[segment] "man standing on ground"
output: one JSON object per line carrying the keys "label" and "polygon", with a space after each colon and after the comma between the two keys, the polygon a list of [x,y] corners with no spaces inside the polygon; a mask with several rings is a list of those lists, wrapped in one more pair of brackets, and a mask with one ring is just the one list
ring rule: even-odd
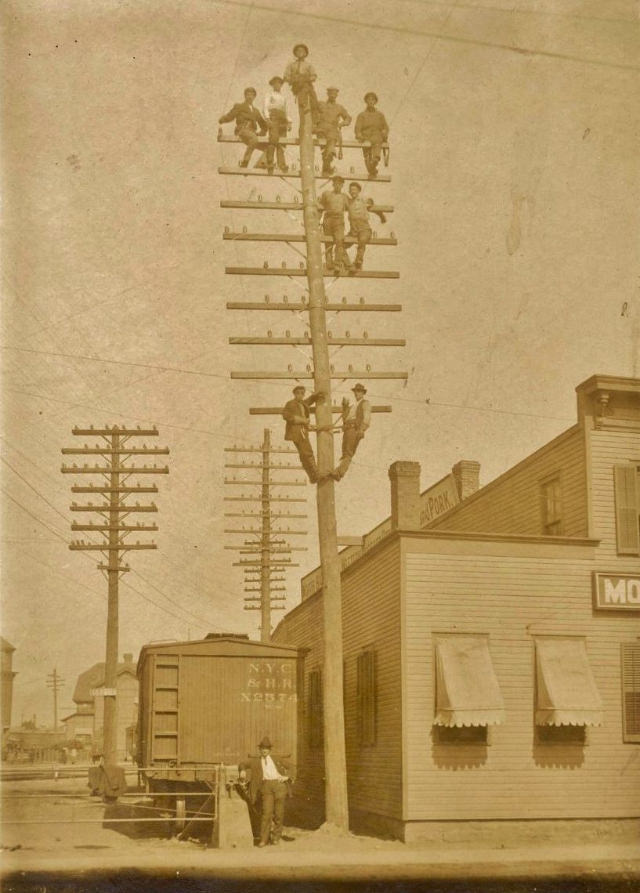
{"label": "man standing on ground", "polygon": [[332,161],[336,153],[336,146],[341,141],[340,132],[341,128],[350,124],[352,119],[343,106],[337,103],[338,88],[331,87],[327,89],[327,101],[318,103],[318,121],[316,131],[317,135],[327,141],[322,151],[323,163],[322,173],[328,175],[333,173]]}
{"label": "man standing on ground", "polygon": [[264,117],[268,123],[269,139],[266,154],[267,169],[269,174],[273,174],[274,168],[274,153],[277,153],[277,160],[278,168],[284,172],[288,171],[282,146],[280,140],[291,129],[292,123],[288,113],[286,99],[281,92],[283,81],[281,77],[275,76],[268,82],[272,89],[266,93],[264,104]]}
{"label": "man standing on ground", "polygon": [[366,109],[357,116],[355,127],[355,136],[358,141],[367,141],[372,145],[362,148],[365,162],[370,178],[376,178],[382,151],[382,144],[388,140],[389,128],[384,115],[375,108],[379,97],[373,92],[367,92],[364,97]]}
{"label": "man standing on ground", "polygon": [[344,476],[349,467],[360,442],[364,437],[366,430],[370,427],[371,409],[369,402],[365,399],[366,389],[361,383],[357,383],[352,390],[356,401],[353,406],[346,397],[342,402],[343,435],[342,446],[342,454],[338,466],[330,474],[337,482]]}
{"label": "man standing on ground", "polygon": [[326,267],[329,272],[339,273],[349,269],[350,265],[344,246],[345,229],[344,216],[348,209],[349,199],[342,191],[344,178],[335,174],[332,178],[333,190],[326,190],[320,195],[319,202],[320,209],[323,213],[323,233],[332,240],[325,245]]}
{"label": "man standing on ground", "polygon": [[235,104],[230,111],[219,119],[220,125],[235,120],[235,133],[247,147],[243,157],[239,164],[240,167],[248,167],[251,156],[259,142],[257,131],[259,126],[261,136],[267,132],[267,123],[257,108],[253,106],[257,93],[253,86],[244,90],[244,102]]}
{"label": "man standing on ground", "polygon": [[258,745],[260,757],[251,758],[246,762],[240,764],[239,778],[242,782],[247,781],[249,786],[249,795],[252,805],[260,798],[262,812],[258,847],[265,847],[268,843],[279,844],[282,834],[285,798],[290,795],[291,778],[285,765],[271,757],[272,743],[266,735]]}
{"label": "man standing on ground", "polygon": [[308,435],[310,424],[310,407],[324,396],[321,392],[314,393],[305,399],[306,387],[299,385],[293,388],[294,398],[285,404],[282,415],[286,423],[284,439],[294,444],[298,452],[302,466],[306,472],[311,483],[316,483],[318,479],[318,471],[312,447]]}
{"label": "man standing on ground", "polygon": [[[365,199],[361,194],[361,185],[357,182],[351,182],[349,186],[349,196],[348,213],[350,225],[350,230],[347,235],[357,240],[357,248],[353,270],[357,271],[362,269],[364,255],[366,247],[372,236],[372,232],[369,221],[369,214],[374,203],[372,198]],[[386,222],[386,217],[382,211],[373,211],[380,219],[381,223]]]}

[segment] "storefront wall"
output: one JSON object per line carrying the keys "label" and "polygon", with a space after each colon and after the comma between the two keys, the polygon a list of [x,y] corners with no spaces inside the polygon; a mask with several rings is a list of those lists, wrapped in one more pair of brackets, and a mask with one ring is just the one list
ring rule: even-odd
{"label": "storefront wall", "polygon": [[[419,537],[403,537],[405,579],[405,612],[403,628],[406,688],[405,714],[405,818],[410,821],[632,817],[640,814],[640,760],[636,759],[638,745],[622,743],[620,644],[639,634],[637,616],[612,612],[596,615],[592,606],[591,574],[596,565],[596,546],[498,542],[494,540],[435,540]],[[489,744],[435,744],[432,725],[435,711],[434,633],[461,633],[488,634],[489,649],[506,708],[505,724],[491,727]],[[589,661],[603,705],[603,725],[588,729],[586,745],[567,743],[537,743],[534,720],[535,636],[584,636]]]}
{"label": "storefront wall", "polygon": [[[400,821],[402,813],[402,692],[400,637],[400,542],[393,538],[342,574],[345,715],[349,804],[352,815],[390,816]],[[285,616],[274,632],[273,641],[279,644],[289,644],[309,648],[304,664],[304,690],[301,708],[302,731],[299,737],[298,778],[295,788],[296,798],[309,804],[311,809],[320,810],[324,795],[323,782],[324,759],[322,745],[311,741],[310,675],[319,671],[322,675],[323,645],[321,595],[317,594],[308,598]],[[360,740],[358,718],[357,672],[358,656],[366,651],[374,651],[376,708],[375,741],[363,745]]]}

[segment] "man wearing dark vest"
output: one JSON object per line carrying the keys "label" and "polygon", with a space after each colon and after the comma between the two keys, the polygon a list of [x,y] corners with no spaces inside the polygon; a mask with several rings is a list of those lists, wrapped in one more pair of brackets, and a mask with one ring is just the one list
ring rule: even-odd
{"label": "man wearing dark vest", "polygon": [[312,483],[316,483],[318,479],[318,471],[313,451],[308,434],[310,423],[310,411],[309,407],[315,403],[323,396],[321,392],[314,393],[305,399],[306,387],[299,385],[293,388],[294,398],[285,404],[282,415],[286,423],[284,439],[295,444],[303,467]]}
{"label": "man wearing dark vest", "polygon": [[253,106],[256,96],[256,90],[250,87],[244,90],[244,102],[235,104],[230,111],[219,119],[220,125],[235,120],[235,134],[248,146],[240,163],[240,167],[247,167],[253,152],[257,147],[259,142],[257,131],[259,126],[261,135],[266,133],[268,125],[258,109]]}
{"label": "man wearing dark vest", "polygon": [[348,399],[344,398],[342,403],[343,434],[341,459],[337,467],[330,474],[337,482],[344,476],[348,469],[359,444],[370,424],[371,410],[369,402],[365,399],[366,389],[361,383],[357,383],[352,390],[354,394],[356,403],[352,405]]}
{"label": "man wearing dark vest", "polygon": [[291,796],[291,781],[287,765],[271,757],[272,743],[266,735],[258,745],[260,756],[251,758],[239,765],[239,777],[242,782],[247,781],[249,789],[249,798],[254,806],[261,799],[261,820],[258,847],[264,847],[269,843],[278,844],[281,838],[286,796]]}

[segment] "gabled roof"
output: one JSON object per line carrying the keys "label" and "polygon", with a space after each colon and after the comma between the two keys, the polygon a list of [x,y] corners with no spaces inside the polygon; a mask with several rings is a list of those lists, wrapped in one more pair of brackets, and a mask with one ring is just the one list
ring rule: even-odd
{"label": "gabled roof", "polygon": [[[95,664],[90,668],[79,675],[76,684],[72,700],[76,703],[82,703],[93,702],[94,697],[91,693],[92,689],[98,688],[104,684],[105,665],[103,661]],[[124,673],[134,676],[136,675],[135,666],[134,662],[118,663],[117,672],[118,676]]]}

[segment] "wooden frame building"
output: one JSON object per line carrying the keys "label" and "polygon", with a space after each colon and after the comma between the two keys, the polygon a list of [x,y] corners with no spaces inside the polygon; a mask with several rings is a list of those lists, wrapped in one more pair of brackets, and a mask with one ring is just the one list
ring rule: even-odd
{"label": "wooden frame building", "polygon": [[[578,423],[480,490],[477,462],[459,462],[448,476],[421,494],[417,462],[395,462],[391,467],[391,516],[342,554],[344,684],[350,824],[406,839],[504,839],[513,832],[545,834],[567,822],[571,833],[590,835],[601,821],[636,829],[640,812],[640,454],[640,380],[597,375],[578,385]],[[299,737],[297,796],[314,808],[322,807],[322,600],[318,570],[302,580],[302,602],[282,619],[272,641],[307,648],[304,673],[303,728]]]}

